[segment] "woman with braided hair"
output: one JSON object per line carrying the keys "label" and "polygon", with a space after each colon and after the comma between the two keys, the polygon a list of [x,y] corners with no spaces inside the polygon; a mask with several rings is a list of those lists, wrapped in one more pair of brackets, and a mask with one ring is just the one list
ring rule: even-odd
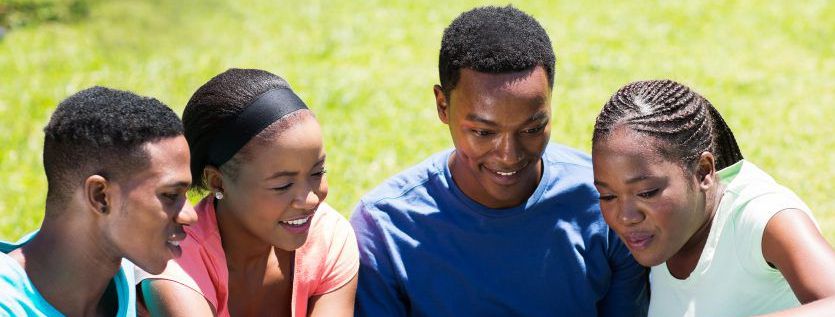
{"label": "woman with braided hair", "polygon": [[746,316],[774,313],[768,316],[826,316],[835,312],[835,252],[822,237],[809,209],[792,191],[778,184],[758,167],[744,159],[731,131],[716,109],[704,98],[684,85],[668,80],[632,82],[618,90],[604,106],[595,123],[592,153],[595,184],[600,194],[600,207],[606,221],[618,234],[640,264],[650,267],[651,302],[649,316]]}

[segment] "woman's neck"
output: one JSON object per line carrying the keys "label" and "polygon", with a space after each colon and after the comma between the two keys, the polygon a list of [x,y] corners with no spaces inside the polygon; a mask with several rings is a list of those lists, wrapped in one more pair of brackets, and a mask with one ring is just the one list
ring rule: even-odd
{"label": "woman's neck", "polygon": [[276,252],[271,244],[258,237],[244,227],[242,223],[236,218],[231,210],[227,210],[224,205],[218,204],[215,207],[219,233],[221,237],[222,245],[224,252],[226,256],[227,264],[230,268],[240,268],[260,263],[266,263],[269,257]]}
{"label": "woman's neck", "polygon": [[703,222],[681,249],[667,261],[667,267],[671,275],[679,279],[687,279],[697,265],[705,246],[713,224],[718,207],[724,192],[725,187],[722,183],[717,181],[715,186],[708,190],[707,194],[705,195],[703,212],[704,214]]}

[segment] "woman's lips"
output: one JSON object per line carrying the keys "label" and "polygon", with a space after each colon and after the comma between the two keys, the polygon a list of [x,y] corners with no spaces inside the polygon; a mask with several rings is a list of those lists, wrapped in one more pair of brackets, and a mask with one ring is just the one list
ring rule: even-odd
{"label": "woman's lips", "polygon": [[307,232],[311,225],[314,214],[312,212],[311,214],[301,217],[289,220],[279,221],[279,225],[280,225],[287,230],[293,233],[299,234]]}
{"label": "woman's lips", "polygon": [[631,250],[643,250],[648,248],[654,238],[654,234],[646,232],[631,232],[624,235],[623,239]]}

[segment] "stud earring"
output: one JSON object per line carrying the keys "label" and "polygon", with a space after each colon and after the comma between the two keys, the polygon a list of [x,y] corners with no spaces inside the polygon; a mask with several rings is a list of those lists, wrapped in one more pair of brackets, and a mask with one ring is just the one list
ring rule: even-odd
{"label": "stud earring", "polygon": [[224,198],[224,194],[219,190],[214,192],[214,195],[217,200],[220,200]]}

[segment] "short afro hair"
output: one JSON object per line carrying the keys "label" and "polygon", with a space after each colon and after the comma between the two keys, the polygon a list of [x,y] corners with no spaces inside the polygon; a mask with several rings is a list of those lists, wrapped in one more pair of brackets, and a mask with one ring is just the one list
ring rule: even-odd
{"label": "short afro hair", "polygon": [[91,175],[100,175],[106,178],[117,180],[138,169],[146,167],[149,159],[143,147],[147,143],[184,134],[182,122],[170,108],[154,98],[140,96],[130,92],[97,86],[83,90],[67,98],[58,105],[45,128],[43,162],[48,184],[47,199],[61,201],[68,195],[68,191],[80,184]]}
{"label": "short afro hair", "polygon": [[541,65],[547,73],[549,84],[553,89],[555,61],[555,55],[548,35],[539,23],[531,16],[511,6],[503,7],[487,6],[470,10],[461,14],[445,29],[440,47],[439,62],[440,85],[447,98],[458,82],[461,68],[468,68],[479,72],[494,73],[516,72],[530,69]]}

